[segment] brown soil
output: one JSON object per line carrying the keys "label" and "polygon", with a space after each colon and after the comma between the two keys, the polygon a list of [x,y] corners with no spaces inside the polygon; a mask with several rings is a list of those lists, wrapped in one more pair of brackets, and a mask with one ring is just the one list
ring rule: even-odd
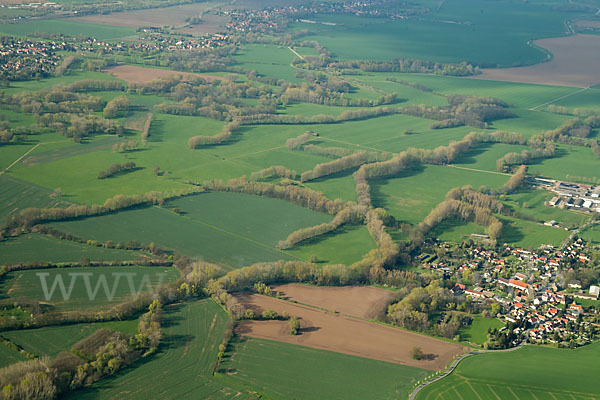
{"label": "brown soil", "polygon": [[482,79],[518,82],[577,87],[587,87],[600,83],[600,36],[594,35],[574,35],[572,36],[537,40],[533,42],[538,46],[546,49],[552,53],[554,57],[551,61],[533,66],[502,69],[485,69],[482,74],[472,78]]}
{"label": "brown soil", "polygon": [[595,29],[600,28],[600,21],[596,20],[586,21],[588,20],[584,20],[580,21],[575,21],[575,24],[578,26],[584,27],[593,28]]}
{"label": "brown soil", "polygon": [[194,73],[182,72],[171,70],[151,68],[131,65],[121,65],[104,69],[103,72],[108,73],[111,75],[128,82],[141,83],[150,81],[158,78],[162,78],[175,75],[180,75],[185,78],[200,77],[209,80],[222,80],[225,78],[218,76]]}
{"label": "brown soil", "polygon": [[[379,360],[433,370],[441,370],[456,356],[469,350],[468,348],[452,343],[364,320],[321,311],[313,308],[265,296],[253,294],[241,294],[236,297],[247,307],[260,312],[266,309],[270,309],[280,313],[286,312],[299,318],[301,323],[300,335],[294,336],[290,335],[287,321],[241,321],[236,328],[236,333],[243,335],[273,340]],[[419,346],[427,356],[424,360],[413,360],[410,355],[411,348]]]}
{"label": "brown soil", "polygon": [[283,285],[277,285],[272,287],[273,291],[279,291],[285,299],[314,306],[348,315],[366,319],[374,319],[378,313],[385,310],[386,306],[390,303],[394,296],[394,292],[387,290],[366,286],[332,287],[325,287],[311,286],[299,284],[287,284]]}
{"label": "brown soil", "polygon": [[166,26],[181,27],[186,25],[186,18],[202,15],[204,22],[194,26],[185,32],[190,33],[208,33],[223,32],[225,25],[229,20],[228,18],[210,14],[206,14],[205,11],[210,10],[221,3],[200,3],[160,8],[119,12],[104,15],[100,14],[73,18],[74,21],[97,24],[138,28],[139,27],[162,27]]}

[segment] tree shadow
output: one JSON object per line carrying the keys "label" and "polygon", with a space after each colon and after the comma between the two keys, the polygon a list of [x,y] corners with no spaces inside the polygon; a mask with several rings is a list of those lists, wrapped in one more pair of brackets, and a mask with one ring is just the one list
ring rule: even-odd
{"label": "tree shadow", "polygon": [[150,142],[161,142],[163,141],[165,122],[161,120],[153,120],[152,123],[148,137],[147,141]]}
{"label": "tree shadow", "polygon": [[437,354],[429,353],[427,354],[423,354],[422,359],[423,360],[428,361],[432,361],[439,357]]}

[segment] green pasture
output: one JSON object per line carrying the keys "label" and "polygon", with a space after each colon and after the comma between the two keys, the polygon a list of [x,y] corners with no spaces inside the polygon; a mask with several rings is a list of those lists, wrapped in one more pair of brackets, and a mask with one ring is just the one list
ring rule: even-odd
{"label": "green pasture", "polygon": [[480,144],[459,156],[453,163],[454,164],[459,166],[488,171],[497,172],[496,161],[504,156],[505,154],[513,152],[520,153],[524,150],[531,149],[527,146],[513,145],[498,143],[493,144],[489,143],[483,143],[485,144]]}
{"label": "green pasture", "polygon": [[102,248],[65,240],[60,240],[47,235],[35,234],[27,234],[16,237],[10,237],[0,242],[0,265],[7,264],[42,262],[50,263],[71,262],[78,262],[83,259],[94,261],[125,260],[132,260],[144,257],[142,253],[135,251],[130,251],[118,249]]}
{"label": "green pasture", "polygon": [[498,329],[506,325],[496,318],[486,318],[479,316],[475,316],[472,321],[468,326],[464,327],[459,330],[460,340],[482,345],[488,340],[488,329]]}
{"label": "green pasture", "polygon": [[594,109],[595,111],[599,111],[600,107],[600,88],[591,88],[573,95],[563,99],[557,101],[552,104],[562,106],[569,108],[572,112],[576,108]]}
{"label": "green pasture", "polygon": [[[303,81],[295,77],[294,73],[295,69],[290,64],[296,57],[291,50],[284,46],[264,44],[244,44],[234,58],[239,64],[237,64],[246,70],[256,70],[258,74],[285,80],[294,83],[299,83]],[[296,50],[300,53],[301,48]]]}
{"label": "green pasture", "polygon": [[377,248],[376,243],[365,226],[344,226],[331,233],[320,236],[304,242],[285,252],[306,260],[310,259],[313,255],[317,257],[318,262],[324,264],[342,264],[349,265],[360,260],[362,257],[372,249]]}
{"label": "green pasture", "polygon": [[203,300],[190,303],[165,306],[165,318],[163,324],[163,338],[157,354],[141,360],[129,367],[80,391],[75,392],[68,398],[77,399],[113,399],[122,398],[125,392],[128,399],[169,398],[173,399],[177,398],[244,399],[257,398],[249,394],[246,388],[234,386],[224,380],[213,377],[211,373],[211,366],[217,359],[218,347],[221,342],[228,316],[213,300]]}
{"label": "green pasture", "polygon": [[596,372],[597,361],[600,354],[600,344],[599,342],[573,350],[529,345],[514,351],[482,354],[469,357],[461,362],[452,374],[427,387],[418,394],[417,400],[443,399],[448,400],[505,399],[525,400],[531,399],[580,400],[597,398],[600,388]]}
{"label": "green pasture", "polygon": [[563,226],[582,225],[586,220],[590,218],[590,214],[577,212],[548,206],[545,203],[551,200],[555,196],[550,192],[545,190],[527,189],[521,189],[516,192],[509,195],[504,196],[503,203],[521,214],[538,222],[545,222],[554,220]]}
{"label": "green pasture", "polygon": [[327,351],[267,340],[251,338],[244,338],[233,345],[234,349],[223,366],[227,368],[226,381],[239,382],[246,387],[252,388],[267,398],[280,399],[313,399],[317,398],[338,399],[364,399],[368,398],[387,399],[396,399],[405,398],[413,384],[431,372],[422,369]]}
{"label": "green pasture", "polygon": [[97,330],[104,328],[118,331],[130,334],[136,334],[138,329],[138,322],[135,318],[134,320],[116,321],[78,324],[58,326],[51,326],[33,329],[19,330],[3,332],[1,336],[16,344],[25,350],[37,356],[47,356],[54,357],[62,351],[69,351],[75,343],[87,337]]}
{"label": "green pasture", "polygon": [[471,234],[476,234],[485,235],[486,231],[485,227],[469,222],[460,221],[455,219],[446,219],[436,227],[429,233],[429,236],[437,238],[442,241],[459,242],[467,240],[471,237]]}
{"label": "green pasture", "polygon": [[[312,211],[282,200],[232,193],[205,193],[168,202],[163,208],[155,207],[147,207],[124,211],[103,216],[50,224],[57,229],[69,232],[81,237],[103,241],[111,240],[118,241],[137,240],[146,243],[155,242],[159,247],[169,249],[194,258],[201,258],[235,267],[239,267],[262,261],[272,261],[291,258],[276,248],[277,243],[295,230],[323,223],[331,219],[328,215]],[[170,210],[175,208],[179,209],[180,215]]]}
{"label": "green pasture", "polygon": [[584,239],[592,242],[595,244],[600,244],[600,225],[596,224],[579,233],[579,237],[580,236]]}
{"label": "green pasture", "polygon": [[7,35],[22,36],[32,38],[40,37],[40,34],[62,34],[72,36],[92,37],[101,40],[113,40],[131,36],[137,34],[135,28],[124,27],[93,24],[72,21],[67,19],[44,19],[7,24],[0,24],[0,33]]}
{"label": "green pasture", "polygon": [[530,249],[535,249],[544,244],[548,244],[556,246],[560,246],[564,240],[568,237],[570,233],[560,228],[544,226],[540,223],[502,216],[500,219],[503,223],[503,228],[502,233],[498,241],[500,243],[507,243],[514,246]]}
{"label": "green pasture", "polygon": [[[572,93],[579,92],[579,88],[564,87],[524,83],[485,80],[477,78],[403,73],[368,73],[368,75],[362,75],[356,78],[364,82],[383,85],[387,77],[392,77],[401,80],[421,84],[439,93],[447,95],[455,94],[494,97],[498,98],[517,108],[529,109]],[[388,89],[395,92],[398,84],[389,83]],[[429,104],[425,100],[423,104]]]}
{"label": "green pasture", "polygon": [[357,169],[352,169],[307,182],[304,185],[310,188],[321,192],[331,199],[340,199],[348,201],[357,201],[355,188],[356,186],[352,173]]}
{"label": "green pasture", "polygon": [[[0,297],[12,300],[40,301],[46,310],[54,312],[101,311],[134,299],[139,291],[145,292],[156,289],[160,285],[179,279],[179,272],[174,267],[152,267],[128,266],[126,267],[86,267],[58,268],[34,270],[19,270],[10,272],[5,275],[0,283]],[[83,274],[90,274],[87,283]],[[131,282],[128,276],[122,274],[131,274]],[[44,279],[46,283],[46,291],[43,285]]]}
{"label": "green pasture", "polygon": [[[351,82],[355,80],[375,89],[389,93],[398,93],[398,97],[407,101],[401,104],[403,105],[414,104],[424,104],[430,106],[443,106],[448,104],[444,97],[434,93],[425,91],[400,83],[393,82],[385,80],[387,74],[364,74],[366,75],[352,76],[348,76],[347,79]],[[405,80],[401,77],[398,77],[399,80]]]}
{"label": "green pasture", "polygon": [[509,177],[494,173],[474,171],[444,166],[430,165],[425,165],[414,169],[402,172],[396,176],[388,179],[371,180],[371,193],[374,206],[385,208],[399,221],[417,224],[422,221],[429,212],[443,200],[450,189],[470,185],[477,190],[481,186],[486,186],[490,188],[497,188],[503,185]]}
{"label": "green pasture", "polygon": [[[81,80],[118,80],[109,74],[101,72],[91,71],[69,70],[67,74],[60,76],[44,78],[39,80],[23,81],[16,81],[10,82],[10,86],[2,91],[12,94],[24,91],[34,91],[51,88],[53,86],[60,84],[69,84]],[[93,92],[92,95],[99,95],[99,92]]]}
{"label": "green pasture", "polygon": [[600,159],[596,157],[590,148],[558,144],[554,158],[534,160],[528,170],[530,174],[538,175],[554,179],[579,182],[584,183],[593,183],[600,182]]}

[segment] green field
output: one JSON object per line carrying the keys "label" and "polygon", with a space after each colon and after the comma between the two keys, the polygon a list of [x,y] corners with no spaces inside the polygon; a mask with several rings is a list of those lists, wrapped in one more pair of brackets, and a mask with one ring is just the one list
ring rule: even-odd
{"label": "green field", "polygon": [[361,259],[364,254],[377,247],[375,242],[365,226],[344,226],[333,232],[304,242],[285,252],[304,259],[310,259],[314,254],[320,263],[349,265]]}
{"label": "green field", "polygon": [[34,329],[9,331],[0,335],[29,352],[39,357],[45,355],[54,357],[62,351],[69,351],[74,344],[87,337],[96,330],[103,328],[114,330],[130,334],[136,334],[138,327],[138,321],[134,319],[126,321],[116,321],[46,327]]}
{"label": "green field", "polygon": [[53,198],[51,197],[52,191],[14,178],[6,174],[0,175],[0,220],[23,209],[33,207],[43,208],[46,207],[65,207],[73,203],[71,203],[62,197]]}
{"label": "green field", "polygon": [[415,382],[431,372],[422,369],[384,362],[300,346],[260,339],[245,338],[240,342],[236,343],[232,354],[224,366],[228,369],[227,381],[242,382],[245,386],[252,387],[267,398],[280,399],[314,399],[318,398],[337,399],[404,399]]}
{"label": "green field", "polygon": [[65,35],[88,37],[94,37],[100,40],[113,40],[135,35],[135,28],[124,27],[93,24],[71,21],[66,19],[51,19],[47,20],[40,20],[23,22],[11,24],[0,24],[0,32],[6,35],[23,36],[33,38],[45,33],[54,34],[61,33]]}
{"label": "green field", "polygon": [[[240,267],[257,262],[269,260],[290,259],[291,257],[277,249],[276,245],[294,231],[300,228],[316,225],[331,220],[330,216],[312,211],[281,200],[234,193],[206,193],[171,201],[163,207],[145,207],[102,216],[72,221],[51,223],[56,229],[69,232],[87,239],[123,241],[136,240],[146,243],[155,242],[159,247],[169,249],[194,258],[204,258],[210,261]],[[178,207],[181,216],[170,210]]]}
{"label": "green field", "polygon": [[538,248],[541,244],[550,244],[556,246],[560,246],[565,239],[569,236],[569,232],[559,228],[545,226],[539,223],[519,219],[508,217],[499,217],[504,224],[501,236],[498,240],[499,243],[507,243],[514,246],[532,249]]}
{"label": "green field", "polygon": [[477,315],[468,326],[461,328],[459,332],[461,342],[462,340],[481,345],[487,341],[488,337],[488,329],[498,329],[506,325],[496,318],[485,318]]}
{"label": "green field", "polygon": [[0,265],[9,264],[40,262],[52,263],[69,262],[78,262],[85,258],[91,261],[123,260],[127,261],[139,259],[145,257],[142,253],[135,251],[130,251],[118,249],[105,248],[101,248],[70,241],[57,239],[50,236],[38,234],[28,234],[16,237],[12,237],[0,242]]}
{"label": "green field", "polygon": [[[295,77],[294,73],[294,69],[290,64],[293,59],[297,58],[292,51],[286,47],[273,45],[261,44],[245,44],[235,56],[235,60],[246,70],[256,70],[258,74],[285,80],[294,83],[299,83],[303,81]],[[302,47],[296,50],[301,54]]]}
{"label": "green field", "polygon": [[443,200],[450,189],[470,184],[475,190],[484,185],[491,188],[498,188],[507,181],[508,177],[499,174],[466,170],[436,165],[425,165],[418,169],[405,172],[396,177],[388,179],[373,180],[371,184],[374,206],[386,208],[397,220],[413,224],[417,224],[438,204]]}
{"label": "green field", "polygon": [[417,400],[440,399],[446,400],[507,399],[523,400],[528,399],[582,400],[598,398],[600,390],[596,372],[597,361],[600,354],[600,342],[573,350],[558,349],[536,346],[526,346],[516,351],[472,356],[462,361],[451,375],[427,387],[418,394]]}
{"label": "green field", "polygon": [[218,346],[221,342],[228,316],[213,300],[203,300],[191,303],[166,306],[163,327],[164,336],[158,353],[146,359],[141,360],[128,368],[83,390],[74,393],[68,398],[77,399],[121,399],[125,392],[128,399],[167,398],[171,399],[180,398],[240,399],[253,398],[245,388],[232,387],[228,382],[213,377],[210,372],[211,364],[217,360]]}
{"label": "green field", "polygon": [[593,242],[595,244],[600,244],[600,225],[596,224],[591,227],[580,233],[580,236],[586,240]]}
{"label": "green field", "polygon": [[434,237],[444,241],[461,242],[470,238],[472,234],[486,235],[485,227],[476,224],[471,222],[465,222],[454,219],[448,219],[443,221],[428,234],[428,236]]}
{"label": "green field", "polygon": [[[124,302],[132,300],[136,297],[138,292],[149,292],[161,285],[178,279],[180,275],[174,267],[154,267],[128,266],[126,267],[80,267],[14,271],[6,274],[0,283],[0,295],[3,299],[34,301],[39,301],[44,309],[55,312],[98,311],[105,310]],[[89,274],[89,288],[82,274]],[[131,283],[128,276],[117,274],[131,274]],[[37,274],[48,274],[43,278]],[[42,286],[45,278],[46,289]],[[62,280],[63,286],[59,285]]]}
{"label": "green field", "polygon": [[555,157],[548,159],[543,159],[533,164],[529,168],[530,174],[538,174],[555,179],[587,183],[591,183],[594,179],[600,181],[600,161],[589,148],[583,147],[563,145],[558,145]]}
{"label": "green field", "polygon": [[512,145],[500,143],[494,144],[481,144],[462,154],[453,162],[453,164],[465,167],[484,170],[488,171],[497,172],[496,161],[508,153],[514,152],[519,153],[526,149],[529,149],[528,146]]}
{"label": "green field", "polygon": [[15,350],[12,349],[0,342],[0,368],[7,366],[16,362],[28,360],[25,356]]}
{"label": "green field", "polygon": [[565,34],[564,20],[566,15],[540,2],[519,3],[508,0],[493,2],[477,2],[473,0],[456,2],[433,3],[429,5],[433,12],[422,17],[390,20],[342,15],[311,15],[311,19],[321,22],[334,22],[336,26],[296,23],[292,25],[292,29],[299,30],[306,29],[314,33],[308,40],[317,40],[341,59],[366,59],[385,60],[401,57],[450,62],[469,61],[492,66],[515,66],[536,63],[544,60],[546,53],[525,44],[530,39],[561,36]]}

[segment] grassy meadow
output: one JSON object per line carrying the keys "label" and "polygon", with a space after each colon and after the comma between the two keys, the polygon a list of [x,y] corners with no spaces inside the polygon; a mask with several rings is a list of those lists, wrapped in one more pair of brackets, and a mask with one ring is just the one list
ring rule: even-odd
{"label": "grassy meadow", "polygon": [[452,374],[427,387],[418,394],[417,400],[439,399],[460,400],[489,398],[542,399],[550,398],[559,400],[568,399],[582,400],[594,398],[599,392],[600,386],[595,376],[595,367],[600,351],[599,342],[573,350],[534,346],[526,346],[518,350],[502,353],[491,353],[472,356],[462,361]]}

